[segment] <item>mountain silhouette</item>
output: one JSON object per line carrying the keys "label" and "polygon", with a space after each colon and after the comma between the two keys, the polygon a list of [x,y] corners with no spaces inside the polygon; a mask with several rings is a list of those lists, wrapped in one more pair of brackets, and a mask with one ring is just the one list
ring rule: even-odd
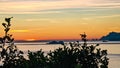
{"label": "mountain silhouette", "polygon": [[120,41],[120,33],[118,32],[109,32],[109,34],[100,38],[100,40],[104,40],[113,41]]}

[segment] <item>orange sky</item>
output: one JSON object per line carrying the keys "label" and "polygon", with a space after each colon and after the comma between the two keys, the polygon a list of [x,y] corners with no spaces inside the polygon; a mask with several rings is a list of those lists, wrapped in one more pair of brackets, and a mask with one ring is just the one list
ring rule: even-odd
{"label": "orange sky", "polygon": [[[4,23],[4,18],[13,16],[14,17],[11,22],[12,24],[12,26],[10,32],[14,37],[17,40],[41,40],[60,39],[80,39],[79,33],[80,34],[85,32],[88,36],[89,39],[95,38],[99,38],[102,36],[107,34],[112,31],[120,32],[120,1],[118,0],[113,1],[109,0],[86,0],[81,0],[83,1],[77,0],[45,0],[47,1],[39,0],[30,0],[26,1],[22,0],[21,1],[11,0],[3,0],[1,1],[0,2],[0,19],[1,25],[3,21]],[[0,26],[0,36],[3,36],[3,28],[4,27]],[[10,5],[9,7],[6,5]]]}

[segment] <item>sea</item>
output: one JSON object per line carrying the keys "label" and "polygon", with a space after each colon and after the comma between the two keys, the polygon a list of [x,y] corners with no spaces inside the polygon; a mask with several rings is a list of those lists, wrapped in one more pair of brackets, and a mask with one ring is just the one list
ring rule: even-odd
{"label": "sea", "polygon": [[[89,40],[88,45],[94,45],[98,44],[100,45],[96,48],[101,48],[102,50],[106,50],[104,49],[108,50],[109,64],[109,68],[120,68],[120,41],[110,41],[106,42],[98,41],[90,41]],[[37,51],[41,49],[47,54],[49,51],[54,51],[56,49],[60,47],[63,47],[63,45],[59,44],[46,44],[49,42],[16,42],[15,44],[18,48],[18,49],[23,51],[25,55],[23,55],[27,58],[28,49],[29,50],[33,52]],[[70,42],[65,42],[67,44]],[[1,66],[3,64],[1,63],[0,63]],[[82,42],[79,43],[82,44]]]}

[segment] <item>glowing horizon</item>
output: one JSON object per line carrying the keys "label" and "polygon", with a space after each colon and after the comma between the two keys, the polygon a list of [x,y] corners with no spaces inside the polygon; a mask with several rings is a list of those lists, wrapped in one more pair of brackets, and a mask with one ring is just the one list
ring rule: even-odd
{"label": "glowing horizon", "polygon": [[[104,35],[112,31],[120,32],[120,1],[118,0],[26,0],[28,1],[22,0],[0,0],[0,21],[1,23],[4,22],[4,18],[13,16],[14,17],[11,22],[12,24],[12,26],[10,32],[14,37],[17,40],[41,40],[60,39],[80,39],[79,33],[80,34],[85,32],[88,36],[88,39],[97,38],[99,38]],[[0,37],[3,36],[3,28],[4,27],[0,26]]]}

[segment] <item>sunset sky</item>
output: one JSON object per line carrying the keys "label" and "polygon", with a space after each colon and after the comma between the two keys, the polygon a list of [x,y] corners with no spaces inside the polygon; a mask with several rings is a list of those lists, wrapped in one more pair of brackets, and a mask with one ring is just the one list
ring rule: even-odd
{"label": "sunset sky", "polygon": [[[13,35],[16,40],[46,40],[65,39],[80,39],[79,33],[80,34],[85,32],[88,36],[89,39],[95,38],[99,38],[104,35],[112,31],[120,32],[120,0],[0,0],[0,23],[1,25],[4,21],[4,18],[13,16],[14,17],[11,22],[12,24],[11,31],[10,29],[10,34],[14,34]],[[0,26],[0,36],[2,37],[4,32],[3,31],[3,26]]]}

